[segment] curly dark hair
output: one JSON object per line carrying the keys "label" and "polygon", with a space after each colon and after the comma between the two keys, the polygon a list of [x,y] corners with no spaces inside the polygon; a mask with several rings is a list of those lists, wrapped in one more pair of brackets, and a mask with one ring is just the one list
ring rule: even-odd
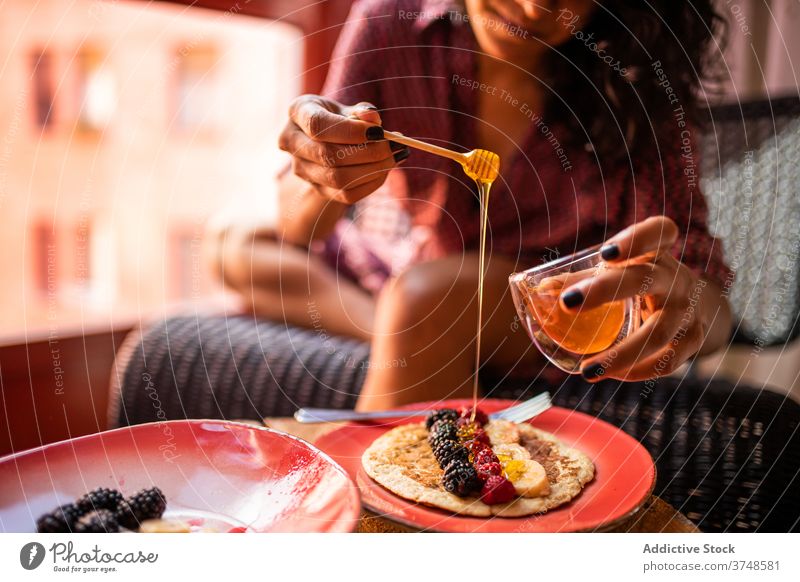
{"label": "curly dark hair", "polygon": [[641,153],[658,141],[675,123],[669,123],[678,107],[682,107],[688,124],[700,125],[698,92],[701,87],[712,91],[719,77],[717,66],[720,51],[713,42],[724,43],[725,21],[715,10],[711,0],[650,0],[646,2],[623,0],[605,0],[600,2],[585,26],[570,25],[565,15],[561,24],[574,27],[572,38],[556,49],[563,55],[554,57],[550,78],[555,95],[549,102],[548,115],[567,124],[574,139],[591,143],[601,158],[609,159],[628,155],[631,150]]}

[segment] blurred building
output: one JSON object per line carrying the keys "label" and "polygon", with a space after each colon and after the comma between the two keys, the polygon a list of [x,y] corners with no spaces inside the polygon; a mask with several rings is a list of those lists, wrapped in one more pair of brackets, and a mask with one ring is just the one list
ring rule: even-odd
{"label": "blurred building", "polygon": [[208,296],[214,288],[201,266],[199,245],[206,218],[234,202],[265,218],[275,213],[274,175],[283,162],[275,145],[290,99],[299,92],[303,50],[299,31],[289,25],[234,14],[156,3],[86,0],[5,0],[0,21],[0,214],[3,227],[0,231],[0,335],[52,328],[55,322],[66,325],[107,319],[109,314],[144,314],[170,302]]}

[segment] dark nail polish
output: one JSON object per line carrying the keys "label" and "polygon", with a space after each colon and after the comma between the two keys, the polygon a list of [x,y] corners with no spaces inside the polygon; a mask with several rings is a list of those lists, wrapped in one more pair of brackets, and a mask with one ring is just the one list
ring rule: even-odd
{"label": "dark nail polish", "polygon": [[587,366],[581,370],[581,374],[585,380],[594,380],[600,377],[604,374],[604,369],[601,363],[595,363]]}
{"label": "dark nail polish", "polygon": [[407,149],[407,146],[404,145],[397,142],[391,141],[389,143],[391,151],[393,152],[397,152],[404,149],[404,148]]}
{"label": "dark nail polish", "polygon": [[602,246],[600,253],[603,260],[613,260],[619,257],[620,253],[618,246],[614,244]]}
{"label": "dark nail polish", "polygon": [[398,163],[406,159],[410,156],[410,150],[407,146],[401,150],[395,153],[393,157],[396,163]]}
{"label": "dark nail polish", "polygon": [[378,126],[370,126],[366,131],[366,136],[369,141],[375,141],[380,140],[384,138],[384,131],[382,127]]}
{"label": "dark nail polish", "polygon": [[574,308],[579,306],[584,302],[584,298],[583,294],[579,291],[575,290],[571,290],[561,295],[561,298],[565,306],[569,308]]}

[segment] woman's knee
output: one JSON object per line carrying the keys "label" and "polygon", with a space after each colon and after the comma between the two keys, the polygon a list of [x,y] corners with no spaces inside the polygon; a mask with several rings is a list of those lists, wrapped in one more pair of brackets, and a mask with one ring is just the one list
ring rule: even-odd
{"label": "woman's knee", "polygon": [[380,297],[380,305],[384,312],[390,312],[386,319],[392,322],[395,332],[405,332],[420,333],[429,327],[435,327],[439,334],[443,331],[442,320],[454,320],[462,317],[476,298],[478,281],[477,270],[469,264],[469,256],[443,259],[415,264],[388,282]]}

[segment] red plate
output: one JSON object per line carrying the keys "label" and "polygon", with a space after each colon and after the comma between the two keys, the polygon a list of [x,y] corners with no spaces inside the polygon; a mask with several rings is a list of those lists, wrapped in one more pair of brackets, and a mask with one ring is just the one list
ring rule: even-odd
{"label": "red plate", "polygon": [[167,516],[187,520],[196,529],[208,528],[216,531],[297,532],[349,532],[356,528],[360,507],[357,488],[344,471],[327,456],[304,441],[282,433],[248,424],[209,420],[183,420],[138,425],[65,441],[0,458],[0,532],[33,532],[36,518],[60,505],[71,502],[89,490],[102,486],[118,488],[126,495],[145,487],[159,486],[167,498]]}
{"label": "red plate", "polygon": [[[655,467],[649,453],[634,439],[608,423],[579,412],[554,407],[532,420],[534,426],[555,435],[566,444],[577,448],[589,456],[595,464],[595,477],[572,502],[542,514],[521,518],[485,518],[463,517],[408,501],[395,495],[373,481],[361,468],[361,454],[376,438],[390,429],[409,420],[378,424],[349,424],[322,437],[316,444],[346,469],[359,485],[363,504],[371,510],[390,519],[419,529],[447,532],[569,532],[604,529],[635,512],[651,494],[655,484]],[[466,399],[416,404],[407,408],[445,407],[454,408],[471,405]],[[488,413],[515,404],[505,400],[484,400],[480,407]]]}

